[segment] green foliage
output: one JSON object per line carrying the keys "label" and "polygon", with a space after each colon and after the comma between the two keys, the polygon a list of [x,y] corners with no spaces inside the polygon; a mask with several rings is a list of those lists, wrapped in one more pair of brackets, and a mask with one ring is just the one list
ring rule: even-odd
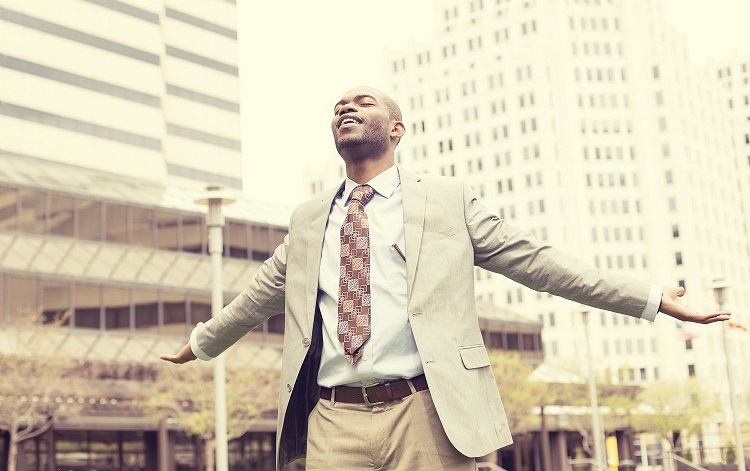
{"label": "green foliage", "polygon": [[[610,413],[602,414],[604,430],[633,426],[636,430],[657,433],[671,442],[674,432],[695,433],[703,423],[720,411],[720,404],[710,395],[704,392],[696,380],[681,383],[660,381],[642,389],[635,386],[603,384],[597,386],[599,406]],[[534,368],[531,364],[524,362],[519,353],[502,351],[490,351],[491,365],[497,381],[511,429],[520,434],[536,423],[536,418],[531,412],[534,407],[542,407],[554,404],[586,407],[590,405],[587,386],[583,384],[551,384],[535,382],[528,379]],[[568,422],[575,427],[586,437],[591,427],[590,413],[568,416]]]}
{"label": "green foliage", "polygon": [[726,453],[726,463],[729,464],[735,464],[736,462],[736,456],[735,447],[733,443],[730,443]]}
{"label": "green foliage", "polygon": [[524,362],[519,353],[495,350],[490,352],[491,366],[501,393],[505,410],[511,430],[515,432],[521,432],[531,424],[534,417],[531,413],[531,409],[536,406],[541,406],[554,403],[555,399],[553,392],[549,384],[531,381],[528,379],[534,368],[531,364]]}
{"label": "green foliage", "polygon": [[702,422],[710,418],[720,411],[720,403],[711,396],[703,391],[700,384],[696,380],[692,379],[683,383],[663,381],[655,382],[642,391],[639,397],[640,401],[653,409],[653,413],[641,413],[633,417],[636,429],[655,433],[672,442],[673,433],[683,431],[694,433],[698,431]]}
{"label": "green foliage", "polygon": [[61,417],[78,415],[83,407],[80,399],[84,391],[78,377],[79,365],[59,351],[56,345],[55,329],[63,325],[67,319],[67,313],[47,324],[39,324],[35,313],[31,312],[14,319],[14,324],[0,324],[0,430],[9,431],[9,471],[15,471],[18,443],[44,433]]}
{"label": "green foliage", "polygon": [[[155,387],[155,393],[145,402],[145,411],[158,419],[172,419],[187,433],[207,439],[213,439],[215,427],[215,414],[213,368],[213,364],[195,361],[184,365],[163,364],[159,368],[159,378]],[[274,371],[243,369],[228,370],[226,375],[227,417],[228,439],[237,438],[246,432],[255,420],[265,411],[273,410],[277,407],[278,373]]]}

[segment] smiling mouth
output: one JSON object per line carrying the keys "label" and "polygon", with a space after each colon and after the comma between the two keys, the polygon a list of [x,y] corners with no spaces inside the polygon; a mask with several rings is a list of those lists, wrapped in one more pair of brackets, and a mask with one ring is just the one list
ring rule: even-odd
{"label": "smiling mouth", "polygon": [[357,125],[362,123],[362,120],[358,118],[350,116],[346,116],[339,120],[337,128],[341,128],[345,126]]}

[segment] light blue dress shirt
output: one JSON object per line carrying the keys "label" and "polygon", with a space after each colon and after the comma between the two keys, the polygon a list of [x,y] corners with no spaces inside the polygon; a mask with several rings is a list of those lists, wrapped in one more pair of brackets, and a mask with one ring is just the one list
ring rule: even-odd
{"label": "light blue dress shirt", "polygon": [[322,332],[323,346],[318,381],[319,385],[326,387],[341,385],[359,386],[401,378],[410,378],[424,373],[407,315],[406,300],[407,281],[405,261],[393,245],[395,244],[406,257],[404,239],[402,195],[398,170],[394,165],[368,182],[376,193],[364,208],[370,222],[371,310],[371,337],[363,346],[363,356],[352,366],[345,360],[343,346],[339,340],[337,332],[340,253],[340,228],[344,221],[351,192],[358,184],[347,178],[343,190],[333,201],[325,232],[320,266],[318,304],[323,318]]}

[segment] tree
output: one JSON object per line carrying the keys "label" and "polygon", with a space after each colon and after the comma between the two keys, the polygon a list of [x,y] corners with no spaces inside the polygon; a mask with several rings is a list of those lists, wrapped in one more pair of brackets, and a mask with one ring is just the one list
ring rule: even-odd
{"label": "tree", "polygon": [[[206,443],[204,456],[205,470],[214,470],[215,430],[215,411],[213,373],[212,363],[193,362],[185,365],[160,365],[154,395],[146,401],[144,409],[153,416],[160,420],[172,419],[188,434],[202,439]],[[242,436],[259,417],[263,412],[277,409],[278,372],[274,371],[244,368],[227,371],[227,429],[228,441]]]}
{"label": "tree", "polygon": [[76,415],[82,407],[77,399],[79,382],[75,380],[77,365],[70,359],[65,357],[54,345],[52,331],[64,323],[68,317],[64,316],[44,325],[38,324],[36,314],[19,317],[13,325],[0,325],[0,421],[0,429],[8,431],[10,437],[8,471],[16,471],[19,443],[44,433],[54,425],[55,421],[64,416]]}
{"label": "tree", "polygon": [[639,397],[640,401],[652,409],[651,413],[641,413],[633,417],[635,426],[641,430],[657,433],[675,447],[680,433],[685,432],[691,434],[700,430],[700,425],[720,411],[720,403],[711,396],[703,391],[700,384],[696,380],[692,379],[684,382],[675,382],[661,381],[653,383],[644,390]]}
{"label": "tree", "polygon": [[554,403],[555,397],[549,384],[531,381],[529,377],[535,368],[522,360],[520,353],[496,350],[489,353],[492,368],[502,396],[508,422],[511,430],[522,432],[530,426],[533,416],[532,409],[537,406],[541,407]]}

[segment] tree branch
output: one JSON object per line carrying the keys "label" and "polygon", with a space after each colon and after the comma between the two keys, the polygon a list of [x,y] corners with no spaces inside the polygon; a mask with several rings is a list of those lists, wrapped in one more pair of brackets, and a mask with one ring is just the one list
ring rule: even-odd
{"label": "tree branch", "polygon": [[41,427],[37,430],[29,433],[24,436],[18,436],[16,441],[19,442],[36,437],[44,433],[50,429],[54,423],[54,416],[48,418],[47,422]]}

